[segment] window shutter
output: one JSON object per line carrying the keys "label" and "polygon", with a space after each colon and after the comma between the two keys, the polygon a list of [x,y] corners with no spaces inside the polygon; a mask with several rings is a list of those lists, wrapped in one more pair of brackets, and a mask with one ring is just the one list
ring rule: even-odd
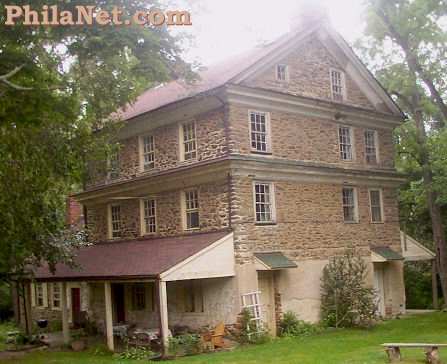
{"label": "window shutter", "polygon": [[42,283],[43,297],[43,307],[48,307],[48,287],[47,283]]}
{"label": "window shutter", "polygon": [[31,306],[34,307],[36,306],[36,298],[35,285],[36,284],[32,283],[30,285],[31,295],[30,293],[31,297]]}

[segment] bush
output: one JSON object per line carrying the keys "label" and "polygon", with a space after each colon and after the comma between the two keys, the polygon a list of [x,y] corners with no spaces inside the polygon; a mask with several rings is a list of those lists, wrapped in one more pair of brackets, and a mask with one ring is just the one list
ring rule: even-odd
{"label": "bush", "polygon": [[290,336],[294,337],[303,336],[308,336],[320,333],[322,330],[321,326],[312,324],[298,319],[298,317],[293,311],[289,311],[284,314],[279,326],[279,332],[280,336]]}
{"label": "bush", "polygon": [[150,349],[143,347],[126,347],[126,350],[119,354],[119,358],[122,359],[138,360],[143,360],[147,361],[151,359],[154,355],[154,351],[153,353]]}
{"label": "bush", "polygon": [[368,271],[365,262],[355,249],[347,249],[343,255],[332,258],[323,271],[323,275],[321,281],[321,316],[323,321],[327,326],[336,327],[352,327],[356,326],[365,327],[372,325],[376,318],[377,308],[377,299],[375,290],[365,285],[366,278]]}
{"label": "bush", "polygon": [[421,261],[415,262],[405,262],[404,269],[404,274],[406,298],[406,308],[411,309],[429,309],[433,308],[432,295],[432,279],[431,262]]}
{"label": "bush", "polygon": [[269,333],[263,328],[258,328],[256,323],[253,319],[253,315],[251,313],[248,309],[244,308],[241,313],[240,324],[241,324],[241,328],[240,332],[238,336],[238,341],[243,344],[260,344],[265,343],[271,340]]}
{"label": "bush", "polygon": [[202,350],[200,335],[192,334],[182,334],[184,335],[179,335],[175,337],[171,337],[169,340],[169,351],[170,355],[176,356],[191,355],[200,353]]}

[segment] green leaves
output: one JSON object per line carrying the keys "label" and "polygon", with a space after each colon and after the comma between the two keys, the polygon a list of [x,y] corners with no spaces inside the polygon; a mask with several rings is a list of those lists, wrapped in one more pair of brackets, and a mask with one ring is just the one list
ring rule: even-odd
{"label": "green leaves", "polygon": [[[19,24],[12,27],[0,26],[0,77],[19,66],[24,65],[10,80],[13,84],[33,88],[27,91],[16,89],[0,81],[0,278],[6,278],[10,272],[22,273],[30,262],[45,261],[53,264],[59,260],[69,260],[68,248],[81,242],[77,231],[69,232],[65,224],[65,204],[67,195],[81,187],[86,180],[86,159],[104,161],[113,147],[113,136],[120,124],[115,120],[109,122],[111,113],[131,102],[145,89],[161,82],[188,74],[189,68],[181,59],[179,39],[173,38],[165,27],[156,28],[144,26],[61,26],[57,27],[27,26]],[[99,8],[121,7],[126,17],[138,10],[163,6],[155,0],[99,0],[94,3]],[[92,5],[88,0],[77,0],[64,2],[35,0],[31,7],[38,10],[44,5],[58,4],[60,10],[74,9],[76,5]],[[30,2],[18,0],[6,2],[0,0],[0,9],[7,5],[26,5]],[[0,22],[4,23],[4,13],[1,12]],[[100,127],[101,133],[94,132]]]}

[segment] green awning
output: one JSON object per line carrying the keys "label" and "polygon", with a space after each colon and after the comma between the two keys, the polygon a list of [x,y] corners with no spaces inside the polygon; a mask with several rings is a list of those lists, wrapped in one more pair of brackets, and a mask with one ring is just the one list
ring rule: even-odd
{"label": "green awning", "polygon": [[372,247],[371,250],[374,253],[380,256],[387,261],[404,260],[404,257],[399,253],[395,251],[388,247],[383,246],[385,247]]}
{"label": "green awning", "polygon": [[272,270],[290,268],[295,268],[298,266],[294,262],[289,259],[280,252],[267,252],[265,253],[254,253],[255,256],[265,268],[267,270],[271,269]]}

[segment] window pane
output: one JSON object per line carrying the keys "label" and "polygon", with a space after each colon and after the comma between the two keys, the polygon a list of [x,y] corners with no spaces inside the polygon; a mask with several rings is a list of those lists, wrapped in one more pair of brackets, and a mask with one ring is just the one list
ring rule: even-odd
{"label": "window pane", "polygon": [[110,156],[109,161],[109,174],[108,172],[109,179],[115,179],[119,177],[120,170],[120,166],[119,153],[116,151]]}
{"label": "window pane", "polygon": [[382,221],[382,217],[381,196],[381,192],[378,190],[371,190],[370,193],[371,214],[371,218],[373,222],[380,222]]}
{"label": "window pane", "polygon": [[199,211],[198,190],[185,191],[185,201],[186,223],[186,228],[189,229],[199,228],[200,226],[199,215]]}
{"label": "window pane", "polygon": [[112,206],[111,207],[111,220],[112,238],[117,238],[121,237],[121,220],[120,215],[121,217],[121,213],[120,205],[114,205]]}
{"label": "window pane", "polygon": [[338,101],[342,101],[343,99],[343,88],[342,73],[338,71],[334,70],[331,70],[331,86],[333,99]]}
{"label": "window pane", "polygon": [[273,220],[272,213],[272,202],[270,190],[270,185],[263,183],[255,183],[255,217],[257,222],[270,222]]}
{"label": "window pane", "polygon": [[366,130],[365,133],[365,148],[366,162],[372,164],[377,163],[377,159],[376,138],[376,132],[372,130]]}
{"label": "window pane", "polygon": [[147,199],[149,200],[144,200],[143,205],[144,203],[144,233],[155,233],[156,231],[156,203],[155,199]]}
{"label": "window pane", "polygon": [[342,198],[344,218],[344,221],[348,222],[352,222],[356,221],[356,211],[355,200],[354,189],[352,188],[343,188],[342,193]]}
{"label": "window pane", "polygon": [[251,145],[253,150],[264,152],[267,152],[267,134],[266,113],[252,112],[250,113]]}
{"label": "window pane", "polygon": [[155,164],[154,140],[154,136],[146,136],[144,137],[143,138],[143,156],[144,170],[148,170],[154,168]]}
{"label": "window pane", "polygon": [[193,122],[191,123],[185,124],[182,126],[183,136],[183,142],[184,160],[188,160],[195,159],[197,155],[196,148],[196,144],[195,123]]}
{"label": "window pane", "polygon": [[339,127],[339,140],[340,152],[340,156],[342,160],[352,160],[352,151],[351,136],[351,132],[349,127]]}

